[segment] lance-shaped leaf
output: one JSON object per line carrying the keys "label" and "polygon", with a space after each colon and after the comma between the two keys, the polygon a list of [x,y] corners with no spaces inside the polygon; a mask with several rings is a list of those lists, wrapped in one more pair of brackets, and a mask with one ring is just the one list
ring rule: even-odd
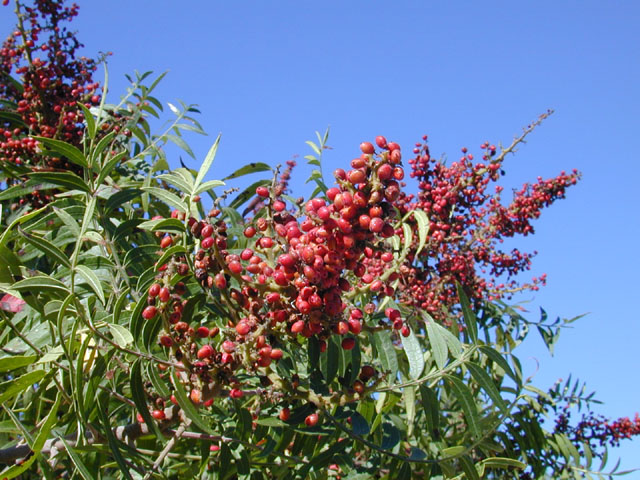
{"label": "lance-shaped leaf", "polygon": [[181,198],[174,194],[166,190],[156,187],[143,187],[144,191],[149,193],[169,205],[185,213],[188,212],[188,208],[185,202]]}
{"label": "lance-shaped leaf", "polygon": [[98,411],[99,417],[105,431],[109,446],[110,451],[124,476],[128,480],[133,480],[126,462],[122,455],[116,438],[112,431],[108,416],[108,406],[107,393],[102,391],[98,398]]}
{"label": "lance-shaped leaf", "polygon": [[0,373],[3,373],[12,371],[29,365],[33,363],[37,360],[37,356],[33,355],[16,355],[0,358]]}
{"label": "lance-shaped leaf", "polygon": [[468,425],[474,436],[479,437],[480,435],[480,430],[477,406],[470,390],[459,378],[448,375],[443,376],[451,385],[453,393],[458,400],[463,412]]}
{"label": "lance-shaped leaf", "polygon": [[99,279],[94,272],[87,267],[83,265],[77,265],[75,268],[76,272],[80,274],[84,278],[91,288],[101,301],[103,305],[106,303],[103,289]]}
{"label": "lance-shaped leaf", "polygon": [[6,402],[41,380],[46,374],[46,372],[42,370],[36,370],[2,383],[0,383],[0,403]]}
{"label": "lance-shaped leaf", "polygon": [[76,147],[63,141],[44,137],[34,136],[33,138],[42,143],[46,148],[55,152],[65,157],[70,161],[75,164],[86,168],[88,165],[87,161],[83,153]]}
{"label": "lance-shaped leaf", "polygon": [[439,326],[432,321],[427,321],[426,324],[427,335],[429,339],[432,354],[438,368],[441,369],[445,366],[448,358],[447,345],[445,340],[439,328]]}
{"label": "lance-shaped leaf", "polygon": [[97,131],[96,127],[96,123],[94,118],[89,109],[81,102],[77,102],[76,105],[81,108],[83,113],[84,119],[87,125],[86,131],[90,139],[94,139]]}
{"label": "lance-shaped leaf", "polygon": [[195,188],[197,189],[204,179],[210,168],[215,158],[221,136],[219,134],[214,143],[207,154],[202,164],[196,177],[195,184]]}
{"label": "lance-shaped leaf", "polygon": [[264,163],[258,162],[252,162],[237,170],[231,174],[223,178],[223,180],[227,180],[240,177],[245,175],[265,171],[269,171],[273,169],[270,166]]}
{"label": "lance-shaped leaf", "polygon": [[388,382],[392,384],[395,380],[398,372],[398,363],[396,351],[391,340],[390,332],[385,330],[374,333],[375,346],[384,369],[389,372]]}
{"label": "lance-shaped leaf", "polygon": [[414,380],[420,377],[425,365],[422,347],[419,342],[412,328],[409,335],[405,337],[404,335],[401,336],[402,344],[409,363],[409,377]]}
{"label": "lance-shaped leaf", "polygon": [[501,396],[499,391],[492,379],[481,367],[474,363],[469,362],[465,364],[469,370],[473,378],[478,384],[489,396],[493,401],[501,410],[505,411],[507,407],[506,403]]}
{"label": "lance-shaped leaf", "polygon": [[44,275],[37,275],[37,276],[26,278],[12,285],[12,288],[19,291],[26,291],[35,292],[48,291],[66,295],[70,293],[66,285],[54,278]]}
{"label": "lance-shaped leaf", "polygon": [[19,230],[20,235],[24,238],[25,241],[44,253],[48,258],[68,267],[72,267],[67,255],[62,252],[59,248],[44,238]]}
{"label": "lance-shaped leaf", "polygon": [[468,332],[470,339],[473,343],[477,343],[478,339],[477,324],[477,320],[475,315],[471,308],[468,297],[466,296],[460,283],[456,283],[459,300],[462,307],[463,315],[465,322],[466,328]]}
{"label": "lance-shaped leaf", "polygon": [[205,432],[213,434],[214,432],[204,419],[200,415],[189,398],[188,397],[184,387],[177,377],[178,375],[175,368],[172,368],[171,375],[175,388],[174,392],[179,405],[184,411],[187,417],[191,419],[194,423],[197,426]]}
{"label": "lance-shaped leaf", "polygon": [[30,468],[33,463],[37,460],[40,453],[48,438],[51,431],[57,420],[57,414],[61,401],[62,396],[59,393],[54,404],[51,408],[47,416],[43,423],[39,425],[37,436],[30,447],[34,454],[18,465],[12,466],[0,473],[0,477],[7,480],[15,478]]}

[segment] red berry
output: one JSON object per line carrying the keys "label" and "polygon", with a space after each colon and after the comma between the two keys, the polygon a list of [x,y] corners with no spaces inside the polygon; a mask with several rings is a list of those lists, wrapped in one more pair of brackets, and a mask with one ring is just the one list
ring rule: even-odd
{"label": "red berry", "polygon": [[248,226],[244,231],[244,235],[246,238],[250,238],[254,236],[256,234],[256,230],[255,227],[251,226]]}
{"label": "red berry", "polygon": [[238,399],[243,397],[244,394],[243,391],[237,388],[234,388],[230,390],[229,395],[230,398]]}
{"label": "red berry", "polygon": [[257,195],[265,198],[269,196],[269,191],[267,187],[263,186],[260,186],[256,188],[256,193]]}
{"label": "red berry", "polygon": [[318,414],[316,413],[312,413],[305,418],[305,424],[310,427],[311,427],[315,426],[318,422]]}
{"label": "red berry", "polygon": [[212,226],[207,224],[202,229],[200,233],[201,238],[208,238],[212,236],[213,232],[213,228]]}
{"label": "red berry", "polygon": [[248,322],[244,321],[240,321],[236,326],[235,328],[238,334],[243,336],[247,334],[251,331],[251,327]]}
{"label": "red berry", "polygon": [[153,410],[152,413],[152,417],[157,420],[164,420],[166,417],[165,412],[162,410]]}
{"label": "red berry", "polygon": [[379,217],[375,217],[371,219],[369,226],[369,230],[374,233],[380,233],[383,229],[385,224],[383,220]]}
{"label": "red berry", "polygon": [[201,248],[205,249],[205,250],[209,249],[213,246],[214,242],[214,238],[212,237],[207,237],[201,241]]}
{"label": "red berry", "polygon": [[199,349],[197,353],[197,357],[201,360],[206,359],[211,357],[215,352],[212,346],[208,344],[206,344]]}
{"label": "red berry", "polygon": [[290,417],[290,409],[287,407],[286,407],[282,409],[279,414],[279,419],[284,422],[288,421]]}
{"label": "red berry", "polygon": [[162,302],[167,302],[170,298],[170,290],[166,287],[162,287],[159,292],[158,297]]}
{"label": "red berry", "polygon": [[383,136],[377,136],[375,139],[375,141],[376,145],[380,148],[386,148],[387,146],[387,141],[385,137]]}
{"label": "red berry", "polygon": [[200,326],[196,331],[197,336],[201,338],[205,338],[209,336],[210,335],[210,331],[208,327],[204,326]]}
{"label": "red berry", "polygon": [[299,320],[295,322],[294,322],[291,327],[291,332],[294,333],[299,333],[303,331],[305,326],[305,322],[303,320]]}
{"label": "red berry", "polygon": [[281,359],[283,355],[283,351],[281,349],[277,348],[273,349],[272,349],[269,355],[272,360],[277,360]]}
{"label": "red berry", "polygon": [[169,247],[173,244],[173,240],[171,236],[167,235],[168,236],[163,237],[160,244],[160,247],[164,249]]}
{"label": "red berry", "polygon": [[149,289],[149,293],[148,293],[150,297],[156,297],[159,293],[162,285],[155,283],[151,285],[151,286]]}
{"label": "red berry", "polygon": [[351,350],[354,348],[355,344],[355,339],[350,337],[346,338],[344,338],[341,343],[342,348],[345,350]]}
{"label": "red berry", "polygon": [[373,145],[369,142],[363,142],[360,144],[360,148],[363,153],[369,155],[374,153],[375,149]]}
{"label": "red berry", "polygon": [[157,308],[154,306],[148,306],[143,310],[142,314],[143,318],[148,320],[152,319],[156,316],[157,312]]}

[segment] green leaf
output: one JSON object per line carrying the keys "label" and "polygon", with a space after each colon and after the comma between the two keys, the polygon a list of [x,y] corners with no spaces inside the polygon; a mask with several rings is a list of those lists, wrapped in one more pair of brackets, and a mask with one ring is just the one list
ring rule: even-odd
{"label": "green leaf", "polygon": [[259,162],[252,162],[244,166],[227,176],[222,179],[227,180],[240,177],[249,174],[266,171],[271,171],[272,169],[269,165]]}
{"label": "green leaf", "polygon": [[427,336],[428,336],[432,354],[438,368],[443,369],[447,362],[448,356],[447,349],[447,345],[439,327],[434,321],[427,321],[426,324]]}
{"label": "green leaf", "polygon": [[35,362],[38,357],[34,355],[17,355],[13,356],[9,356],[0,358],[0,373],[10,372],[17,369],[27,366]]}
{"label": "green leaf", "polygon": [[391,340],[391,336],[390,332],[385,330],[374,333],[375,346],[384,369],[389,372],[388,383],[394,383],[398,370],[398,363],[396,351]]}
{"label": "green leaf", "polygon": [[352,431],[357,435],[361,436],[365,436],[369,434],[370,428],[366,420],[361,414],[357,412],[353,412],[350,416],[351,420]]}
{"label": "green leaf", "polygon": [[106,399],[108,395],[106,392],[102,392],[98,397],[98,413],[108,441],[110,454],[112,454],[125,478],[129,480],[133,480],[126,462],[121,453],[119,447],[118,442],[111,428],[108,416],[108,400]]}
{"label": "green leaf", "polygon": [[53,207],[53,211],[60,220],[71,232],[75,237],[80,237],[80,227],[77,222],[75,218],[65,210],[59,208]]}
{"label": "green leaf", "polygon": [[94,140],[96,133],[96,123],[94,118],[89,109],[81,102],[77,102],[77,106],[81,107],[85,121],[87,125],[86,131],[90,139]]}
{"label": "green leaf", "polygon": [[480,434],[480,430],[477,406],[474,401],[474,399],[470,390],[459,378],[448,375],[443,376],[451,385],[453,392],[458,400],[463,411],[466,420],[473,435],[479,438]]}
{"label": "green leaf", "polygon": [[87,161],[83,153],[79,149],[72,145],[63,141],[44,137],[34,136],[33,138],[40,142],[49,149],[65,157],[74,164],[84,167],[88,167]]}
{"label": "green leaf", "polygon": [[195,184],[195,188],[199,187],[210,168],[215,158],[221,136],[219,134],[214,143],[207,154],[202,164],[196,177]]}
{"label": "green leaf", "polygon": [[319,147],[312,141],[306,141],[305,143],[311,147],[314,152],[318,155],[322,155],[322,153]]}
{"label": "green leaf", "polygon": [[69,456],[76,468],[76,472],[79,472],[84,480],[93,480],[95,479],[86,466],[83,462],[81,458],[78,454],[73,447],[71,447],[65,439],[61,438],[62,441]]}
{"label": "green leaf", "polygon": [[458,283],[456,283],[459,300],[462,307],[466,328],[468,332],[470,339],[473,343],[477,343],[478,339],[477,326],[477,321],[476,317],[471,308],[468,298],[464,292],[461,285]]}
{"label": "green leaf", "polygon": [[150,414],[144,389],[141,370],[141,360],[139,359],[132,364],[130,372],[130,385],[132,397],[138,412],[142,417],[149,430],[155,433],[158,439],[162,439],[163,437],[155,421]]}
{"label": "green leaf", "polygon": [[68,267],[72,267],[67,255],[63,253],[60,249],[44,238],[19,230],[20,235],[30,244],[44,253],[51,260],[55,260],[59,263]]}
{"label": "green leaf", "polygon": [[39,275],[27,278],[17,282],[11,287],[14,289],[20,291],[26,291],[34,293],[38,293],[42,291],[49,291],[66,295],[70,293],[66,286],[60,281],[45,275]]}
{"label": "green leaf", "polygon": [[410,330],[410,334],[406,337],[402,335],[401,336],[402,345],[409,362],[409,377],[414,380],[420,377],[423,371],[425,365],[422,347],[419,342],[412,328]]}
{"label": "green leaf", "polygon": [[108,326],[114,339],[118,345],[122,348],[126,347],[133,343],[133,337],[129,330],[123,326],[118,324],[111,324],[111,322]]}
{"label": "green leaf", "polygon": [[339,357],[341,348],[337,344],[332,338],[327,340],[327,348],[326,353],[322,354],[326,359],[326,363],[322,363],[324,367],[322,372],[325,379],[327,385],[329,385],[334,379],[337,374],[339,365]]}
{"label": "green leaf", "polygon": [[76,272],[80,274],[87,282],[91,288],[98,297],[103,305],[107,304],[106,303],[103,289],[99,279],[98,278],[95,273],[85,266],[83,265],[77,265],[75,268]]}
{"label": "green leaf", "polygon": [[193,191],[193,195],[198,195],[202,193],[212,189],[216,187],[223,186],[225,185],[225,183],[221,181],[217,180],[211,180],[201,184],[198,188]]}
{"label": "green leaf", "polygon": [[143,187],[144,191],[149,193],[169,205],[185,213],[189,210],[185,202],[176,195],[163,189],[156,187]]}
{"label": "green leaf", "polygon": [[54,405],[51,407],[47,416],[43,423],[39,425],[37,436],[30,446],[33,453],[29,458],[20,464],[12,466],[4,471],[0,472],[0,477],[7,480],[14,478],[30,468],[33,463],[37,460],[41,451],[49,436],[51,430],[57,421],[57,413],[61,402],[62,396],[58,393]]}
{"label": "green leaf", "polygon": [[185,193],[191,193],[194,187],[193,178],[188,179],[181,175],[177,174],[177,172],[170,173],[164,174],[158,176],[157,178],[172,184],[180,190]]}
{"label": "green leaf", "polygon": [[36,370],[0,384],[0,404],[5,402],[17,395],[41,380],[46,376],[46,372],[42,370]]}
{"label": "green leaf", "polygon": [[499,391],[492,379],[481,367],[474,363],[470,362],[466,363],[466,365],[474,379],[478,384],[489,396],[493,401],[502,411],[506,411],[507,407],[506,403],[501,396]]}
{"label": "green leaf", "polygon": [[121,152],[114,156],[101,168],[95,183],[97,185],[102,185],[104,181],[109,175],[114,168],[127,156],[127,152]]}
{"label": "green leaf", "polygon": [[503,457],[490,457],[481,461],[480,464],[487,467],[492,468],[503,468],[512,467],[520,469],[524,469],[528,466],[526,464],[520,461],[514,459]]}
{"label": "green leaf", "polygon": [[424,384],[420,384],[419,386],[422,408],[425,415],[427,433],[432,437],[438,439],[439,437],[439,404],[438,399],[434,391]]}
{"label": "green leaf", "polygon": [[417,209],[413,211],[413,215],[417,222],[418,226],[418,246],[415,253],[416,257],[421,252],[425,245],[428,237],[429,225],[429,219],[426,213],[422,210]]}
{"label": "green leaf", "polygon": [[200,415],[187,395],[183,385],[177,377],[177,373],[174,367],[171,371],[172,372],[171,376],[175,390],[174,392],[180,406],[184,411],[187,417],[191,419],[194,423],[197,426],[205,432],[212,434],[214,433],[210,426],[208,425]]}
{"label": "green leaf", "polygon": [[480,346],[479,348],[481,352],[485,354],[490,359],[500,367],[505,373],[511,377],[514,381],[519,387],[521,385],[522,381],[520,377],[514,373],[504,356],[494,349],[490,347],[486,346]]}
{"label": "green leaf", "polygon": [[19,217],[12,221],[10,225],[6,228],[0,237],[0,247],[5,246],[8,241],[10,237],[11,232],[13,228],[35,217],[41,213],[49,207],[45,206],[41,208]]}
{"label": "green leaf", "polygon": [[480,480],[480,476],[479,476],[474,464],[470,457],[467,455],[463,455],[465,456],[460,457],[460,464],[466,476],[466,480]]}
{"label": "green leaf", "polygon": [[138,197],[143,193],[141,189],[132,188],[130,189],[125,189],[111,196],[107,201],[105,205],[105,211],[109,211],[118,208],[122,205]]}
{"label": "green leaf", "polygon": [[142,222],[138,226],[140,229],[154,232],[159,231],[167,233],[184,233],[186,230],[184,223],[177,219],[171,218],[164,218],[162,219],[150,220]]}
{"label": "green leaf", "polygon": [[288,424],[274,417],[268,417],[264,418],[260,418],[254,422],[260,425],[271,427],[286,427],[289,425]]}

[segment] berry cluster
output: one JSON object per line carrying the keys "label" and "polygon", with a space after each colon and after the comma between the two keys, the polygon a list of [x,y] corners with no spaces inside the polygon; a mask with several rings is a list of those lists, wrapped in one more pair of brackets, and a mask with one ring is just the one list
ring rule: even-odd
{"label": "berry cluster", "polygon": [[[513,249],[510,253],[500,250],[499,245],[506,238],[533,233],[531,220],[539,217],[542,208],[565,196],[566,188],[576,183],[581,175],[575,170],[569,174],[563,172],[555,178],[545,180],[539,179],[535,185],[526,185],[514,193],[514,200],[507,207],[501,203],[502,186],[496,186],[493,194],[488,191],[490,183],[497,181],[502,173],[502,166],[506,150],[498,155],[498,149],[487,142],[480,146],[484,152],[481,162],[474,162],[474,157],[464,148],[462,157],[450,165],[431,156],[425,135],[423,143],[416,144],[414,151],[415,157],[409,160],[411,168],[410,176],[418,180],[418,195],[400,194],[392,204],[403,214],[418,209],[426,213],[430,221],[427,244],[418,255],[410,254],[401,269],[402,279],[400,286],[402,302],[427,311],[444,321],[447,314],[458,302],[455,283],[462,285],[467,295],[475,302],[489,301],[507,296],[521,289],[537,289],[540,283],[544,284],[546,277],[534,278],[531,283],[521,285],[512,277],[530,268],[532,254]],[[504,283],[500,279],[504,274],[508,279]]]}

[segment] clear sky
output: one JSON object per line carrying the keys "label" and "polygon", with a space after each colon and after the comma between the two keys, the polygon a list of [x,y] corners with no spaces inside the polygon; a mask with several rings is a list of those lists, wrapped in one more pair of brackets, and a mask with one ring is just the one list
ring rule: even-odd
{"label": "clear sky", "polygon": [[[553,205],[535,225],[536,234],[519,243],[520,249],[539,250],[530,276],[548,273],[548,286],[535,295],[526,295],[534,319],[540,304],[554,317],[591,313],[563,334],[552,359],[536,339],[519,352],[529,374],[538,369],[534,382],[543,389],[573,372],[606,403],[597,410],[610,417],[631,416],[640,411],[638,293],[640,217],[638,209],[640,166],[633,148],[640,129],[640,1],[395,1],[224,1],[110,0],[106,2],[83,0],[75,27],[88,55],[110,50],[111,100],[124,91],[124,74],[139,70],[169,71],[156,96],[168,102],[178,98],[201,107],[200,121],[210,137],[187,138],[199,158],[203,158],[218,131],[223,135],[213,176],[222,177],[250,160],[275,164],[310,153],[304,142],[331,125],[325,172],[344,166],[358,153],[358,144],[381,134],[401,144],[406,152],[424,133],[429,135],[432,154],[456,159],[464,145],[477,154],[482,141],[509,143],[521,128],[550,107],[557,111],[506,164],[507,175],[502,183],[508,188],[577,167],[585,175],[580,183],[568,191],[568,198]],[[625,468],[640,467],[640,438],[612,452],[610,468],[619,455]],[[301,164],[294,172],[294,186],[302,195],[309,168]],[[0,10],[0,31],[8,32],[13,22],[7,7]],[[197,168],[197,162],[182,154],[187,165]],[[640,478],[640,471],[624,478]]]}

